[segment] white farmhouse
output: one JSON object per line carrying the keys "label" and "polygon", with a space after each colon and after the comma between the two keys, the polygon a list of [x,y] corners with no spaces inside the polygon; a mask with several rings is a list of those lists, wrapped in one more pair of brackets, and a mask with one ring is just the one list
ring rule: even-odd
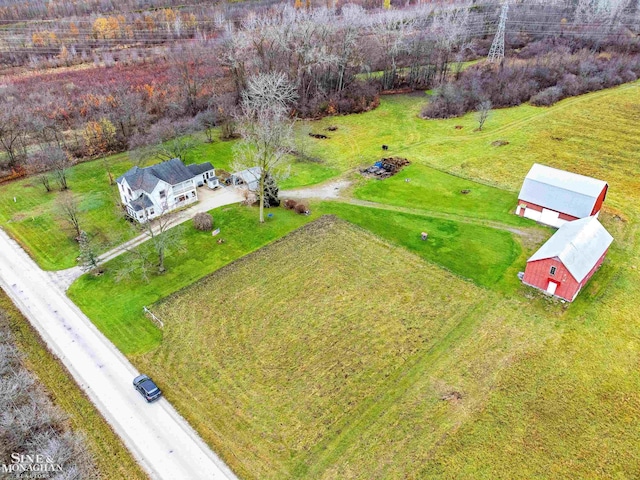
{"label": "white farmhouse", "polygon": [[186,167],[181,160],[177,158],[148,167],[142,168],[135,166],[117,179],[118,188],[122,203],[125,207],[128,215],[142,224],[162,214],[198,201],[196,186],[201,185],[210,178],[217,180],[213,166],[209,163],[193,166],[193,169]]}

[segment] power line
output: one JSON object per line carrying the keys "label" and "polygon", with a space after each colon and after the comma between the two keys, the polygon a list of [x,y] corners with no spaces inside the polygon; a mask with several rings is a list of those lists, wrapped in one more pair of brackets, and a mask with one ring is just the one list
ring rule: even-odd
{"label": "power line", "polygon": [[488,56],[488,61],[492,63],[499,62],[504,58],[505,44],[505,33],[506,23],[509,7],[509,3],[504,3],[501,9],[500,21],[496,35],[490,49]]}

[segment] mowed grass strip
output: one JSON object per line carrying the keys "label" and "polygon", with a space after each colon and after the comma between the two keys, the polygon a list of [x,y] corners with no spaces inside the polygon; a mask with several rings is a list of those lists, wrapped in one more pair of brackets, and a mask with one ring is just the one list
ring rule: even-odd
{"label": "mowed grass strip", "polygon": [[[502,280],[506,272],[519,257],[522,251],[513,234],[507,231],[494,228],[419,215],[336,202],[321,202],[317,206],[322,213],[334,214],[372,232],[390,242],[404,247],[425,259],[441,266],[462,277],[469,279],[482,286],[493,287]],[[421,232],[428,233],[427,241],[422,241]],[[512,285],[517,284],[515,275],[511,282],[506,282]]]}
{"label": "mowed grass strip", "polygon": [[369,179],[363,182],[355,189],[354,196],[360,199],[403,207],[497,221],[512,225],[527,225],[531,223],[513,214],[518,201],[517,194],[449,174],[420,164],[413,164],[405,168],[396,175],[383,180]]}
{"label": "mowed grass strip", "polygon": [[435,345],[485,296],[481,289],[419,259],[402,248],[392,246],[357,227],[329,215],[236,262],[154,306],[155,312],[165,321],[164,340],[155,351],[134,358],[140,368],[151,373],[177,408],[242,478],[276,478],[305,477],[306,465],[316,445],[337,436],[364,404],[386,395],[390,381],[408,365]]}
{"label": "mowed grass strip", "polygon": [[[210,232],[196,231],[191,221],[175,227],[175,234],[179,240],[166,254],[166,273],[158,275],[152,270],[146,280],[137,271],[118,282],[118,272],[126,268],[127,263],[133,261],[133,254],[126,253],[106,264],[105,273],[99,277],[84,275],[69,288],[68,295],[106,336],[126,355],[153,349],[162,340],[162,333],[143,313],[143,308],[189,285],[195,281],[229,263],[279,238],[314,218],[300,215],[284,209],[275,209],[273,218],[268,218],[264,224],[258,224],[258,209],[233,205],[212,210],[215,226],[222,232],[214,238]],[[154,254],[149,244],[143,244],[138,249],[146,250],[152,259]],[[224,244],[216,243],[223,238]]]}
{"label": "mowed grass strip", "polygon": [[21,314],[2,290],[0,290],[0,322],[7,324],[14,337],[17,347],[24,356],[23,360],[28,369],[35,374],[54,404],[61,408],[68,417],[69,426],[75,431],[84,435],[86,444],[94,460],[102,478],[128,480],[148,478],[124,446],[122,442],[71,377],[70,373],[48,349],[38,334]]}

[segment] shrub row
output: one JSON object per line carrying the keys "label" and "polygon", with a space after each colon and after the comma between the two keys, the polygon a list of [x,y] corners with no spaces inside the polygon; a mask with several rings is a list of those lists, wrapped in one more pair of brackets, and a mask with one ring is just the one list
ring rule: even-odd
{"label": "shrub row", "polygon": [[301,202],[299,203],[296,201],[292,199],[288,199],[284,202],[284,206],[286,209],[293,210],[299,214],[309,214],[309,210],[308,206]]}
{"label": "shrub row", "polygon": [[537,106],[549,106],[564,98],[612,87],[640,78],[640,54],[599,53],[583,50],[573,53],[567,48],[561,48],[530,59],[514,59],[497,68],[493,65],[481,64],[472,67],[463,72],[458,80],[444,85],[438,89],[429,102],[423,109],[422,116],[426,118],[448,118],[462,115],[476,109],[479,103],[489,100],[495,108],[516,106],[528,101]]}

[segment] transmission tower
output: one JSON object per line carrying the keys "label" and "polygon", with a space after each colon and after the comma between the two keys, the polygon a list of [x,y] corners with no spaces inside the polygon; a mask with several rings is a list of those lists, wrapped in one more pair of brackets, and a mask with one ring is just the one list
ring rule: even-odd
{"label": "transmission tower", "polygon": [[504,58],[505,38],[505,31],[507,16],[509,5],[508,3],[504,3],[501,9],[501,13],[500,17],[499,26],[489,52],[488,59],[489,62],[500,62]]}

